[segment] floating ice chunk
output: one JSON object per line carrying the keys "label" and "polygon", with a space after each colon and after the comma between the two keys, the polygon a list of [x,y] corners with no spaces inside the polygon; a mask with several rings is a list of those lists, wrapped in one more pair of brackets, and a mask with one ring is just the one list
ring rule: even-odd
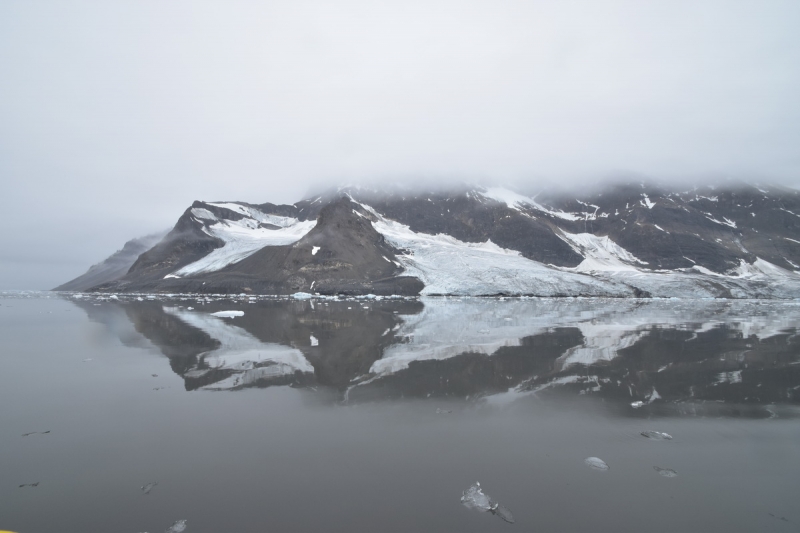
{"label": "floating ice chunk", "polygon": [[437,408],[435,412],[437,413],[435,414],[448,414],[452,413],[452,410],[447,410],[439,408]]}
{"label": "floating ice chunk", "polygon": [[312,294],[304,292],[298,292],[293,294],[292,293],[292,298],[298,300],[307,300],[312,298],[313,296]]}
{"label": "floating ice chunk", "polygon": [[230,311],[222,311],[211,313],[211,316],[222,318],[231,318],[240,317],[244,315],[243,311],[232,310]]}
{"label": "floating ice chunk", "polygon": [[676,471],[672,469],[654,466],[654,470],[658,472],[659,475],[670,478],[677,477],[678,475]]}
{"label": "floating ice chunk", "polygon": [[737,370],[739,371],[723,372],[718,374],[716,380],[715,384],[726,383],[734,384],[742,382],[741,370]]}
{"label": "floating ice chunk", "polygon": [[141,491],[142,490],[144,495],[148,495],[151,491],[158,483],[159,482],[151,482],[141,487]]}
{"label": "floating ice chunk", "polygon": [[170,527],[165,530],[165,533],[181,533],[186,530],[187,524],[187,519],[182,519],[184,520],[179,520],[173,523]]}
{"label": "floating ice chunk", "polygon": [[474,508],[483,511],[487,511],[491,508],[490,499],[482,490],[478,481],[462,493],[461,502],[463,505],[469,508]]}
{"label": "floating ice chunk", "polygon": [[498,516],[505,521],[509,523],[515,523],[513,516],[509,509],[504,506],[500,504],[495,504],[493,508],[489,511]]}
{"label": "floating ice chunk", "polygon": [[319,341],[318,340],[315,336],[311,335],[310,336],[310,345],[313,346],[317,346],[319,345]]}
{"label": "floating ice chunk", "polygon": [[87,359],[83,359],[82,362],[88,362],[92,361],[92,358],[85,358]]}
{"label": "floating ice chunk", "polygon": [[589,457],[584,460],[586,465],[596,470],[605,471],[609,470],[609,467],[606,462],[601,459],[597,457]]}
{"label": "floating ice chunk", "polygon": [[635,408],[639,408],[643,406],[645,402],[641,401],[635,401],[631,403],[631,407]]}
{"label": "floating ice chunk", "polygon": [[666,433],[657,431],[648,430],[641,432],[641,435],[647,438],[654,440],[672,440],[672,436]]}
{"label": "floating ice chunk", "polygon": [[472,509],[476,509],[483,512],[490,512],[498,516],[507,522],[514,523],[514,518],[509,510],[495,501],[483,492],[479,482],[478,481],[462,493],[461,502],[464,506]]}

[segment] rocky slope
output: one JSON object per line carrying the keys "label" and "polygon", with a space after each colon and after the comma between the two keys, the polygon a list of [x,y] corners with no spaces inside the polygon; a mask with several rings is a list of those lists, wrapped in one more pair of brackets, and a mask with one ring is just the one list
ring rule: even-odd
{"label": "rocky slope", "polygon": [[123,277],[142,254],[150,249],[164,238],[166,231],[153,234],[130,240],[119,250],[103,261],[90,267],[88,271],[82,275],[53,289],[57,291],[83,291],[104,283],[110,282]]}
{"label": "rocky slope", "polygon": [[357,187],[341,188],[308,198],[293,205],[251,204],[236,202],[195,202],[180,218],[171,232],[137,259],[123,276],[95,284],[93,290],[120,292],[176,292],[290,294],[300,292],[327,294],[421,294],[652,297],[800,298],[800,193],[789,189],[736,184],[679,191],[648,184],[621,184],[576,193],[548,192],[527,196],[499,187],[466,187],[426,192],[398,189],[382,191]]}

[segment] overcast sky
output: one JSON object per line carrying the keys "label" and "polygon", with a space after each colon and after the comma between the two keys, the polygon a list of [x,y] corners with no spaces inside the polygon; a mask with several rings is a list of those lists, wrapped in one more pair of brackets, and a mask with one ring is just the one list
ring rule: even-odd
{"label": "overcast sky", "polygon": [[0,289],[49,288],[76,276],[133,237],[171,226],[193,199],[295,202],[314,184],[410,178],[492,180],[534,184],[541,180],[567,181],[630,173],[659,178],[703,180],[730,175],[799,186],[800,172],[800,1],[524,1],[283,1],[21,1],[0,1],[0,205],[5,225],[0,237]]}

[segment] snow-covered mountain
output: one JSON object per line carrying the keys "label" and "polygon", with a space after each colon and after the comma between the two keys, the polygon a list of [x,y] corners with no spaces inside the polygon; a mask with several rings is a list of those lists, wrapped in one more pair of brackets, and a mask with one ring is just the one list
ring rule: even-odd
{"label": "snow-covered mountain", "polygon": [[[327,294],[520,295],[553,296],[787,298],[800,297],[800,193],[791,189],[740,184],[678,191],[647,184],[619,184],[581,193],[545,192],[527,196],[501,187],[463,187],[425,192],[403,189],[381,190],[359,187],[343,187],[287,205],[195,201],[163,239],[140,255],[123,276],[95,284],[93,290],[120,292],[167,292],[289,294],[299,292]],[[59,289],[72,289],[69,282]]]}

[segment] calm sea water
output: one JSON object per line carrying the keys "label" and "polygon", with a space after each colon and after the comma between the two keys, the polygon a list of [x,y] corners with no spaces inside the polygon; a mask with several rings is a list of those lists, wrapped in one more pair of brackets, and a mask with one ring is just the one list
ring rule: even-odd
{"label": "calm sea water", "polygon": [[[800,509],[796,503],[800,480],[800,302],[461,299],[297,301],[232,298],[61,297],[13,292],[0,299],[0,528],[21,532],[162,532],[178,520],[187,520],[186,532],[339,531],[799,531]],[[461,494],[477,480],[488,495],[514,513],[515,524],[460,504]],[[600,457],[610,468],[601,472],[584,464],[587,457]],[[644,431],[665,432],[674,438],[658,440],[641,436]]]}

